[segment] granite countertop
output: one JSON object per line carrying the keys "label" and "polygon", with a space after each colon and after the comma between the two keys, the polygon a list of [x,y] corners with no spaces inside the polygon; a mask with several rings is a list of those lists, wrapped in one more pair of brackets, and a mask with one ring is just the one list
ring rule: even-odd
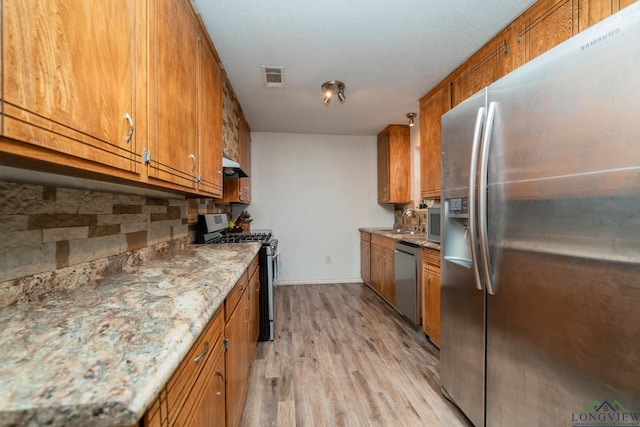
{"label": "granite countertop", "polygon": [[425,232],[421,232],[414,234],[406,234],[394,232],[392,228],[368,227],[363,227],[358,230],[380,235],[389,238],[396,240],[415,244],[422,247],[440,250],[440,244],[438,243],[429,241]]}
{"label": "granite countertop", "polygon": [[163,256],[101,280],[97,283],[71,290],[52,293],[42,300],[3,308],[0,312],[0,425],[101,426],[129,425],[137,422],[165,384],[259,250],[259,243],[190,246],[179,252]]}

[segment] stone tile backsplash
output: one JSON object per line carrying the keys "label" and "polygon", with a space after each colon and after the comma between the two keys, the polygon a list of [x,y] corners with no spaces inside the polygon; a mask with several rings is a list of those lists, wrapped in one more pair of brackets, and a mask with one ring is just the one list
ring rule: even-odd
{"label": "stone tile backsplash", "polygon": [[183,198],[167,199],[148,198],[141,196],[82,190],[27,184],[0,182],[0,285],[0,289],[9,281],[32,275],[72,266],[179,239],[186,240],[188,236],[187,200]]}

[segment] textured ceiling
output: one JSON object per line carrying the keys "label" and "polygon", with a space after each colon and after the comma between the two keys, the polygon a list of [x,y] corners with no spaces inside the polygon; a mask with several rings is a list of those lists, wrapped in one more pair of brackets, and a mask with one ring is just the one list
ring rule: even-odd
{"label": "textured ceiling", "polygon": [[[202,17],[211,36],[247,119],[253,131],[318,134],[375,135],[389,123],[407,123],[406,113],[418,110],[419,99],[493,36],[532,4],[535,0],[348,0],[244,0],[191,0]],[[346,85],[346,101],[342,106],[335,100],[327,107],[322,102],[321,84],[328,80],[342,80]],[[283,88],[266,88],[263,82],[262,65],[285,67]]]}

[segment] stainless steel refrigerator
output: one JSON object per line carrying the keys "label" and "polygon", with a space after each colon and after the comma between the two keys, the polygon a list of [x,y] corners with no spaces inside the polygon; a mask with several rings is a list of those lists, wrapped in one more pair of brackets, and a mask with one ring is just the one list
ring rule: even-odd
{"label": "stainless steel refrigerator", "polygon": [[440,370],[442,390],[476,426],[578,426],[610,416],[609,425],[640,425],[636,420],[640,409],[640,3],[635,3],[537,58],[458,105],[442,117],[442,158],[441,337]]}

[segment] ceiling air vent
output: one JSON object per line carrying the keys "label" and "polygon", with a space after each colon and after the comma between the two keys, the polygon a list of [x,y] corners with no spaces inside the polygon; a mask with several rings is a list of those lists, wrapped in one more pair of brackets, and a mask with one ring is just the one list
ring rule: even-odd
{"label": "ceiling air vent", "polygon": [[283,77],[284,71],[284,66],[263,66],[263,76],[265,87],[272,88],[279,88],[284,86],[284,81]]}

